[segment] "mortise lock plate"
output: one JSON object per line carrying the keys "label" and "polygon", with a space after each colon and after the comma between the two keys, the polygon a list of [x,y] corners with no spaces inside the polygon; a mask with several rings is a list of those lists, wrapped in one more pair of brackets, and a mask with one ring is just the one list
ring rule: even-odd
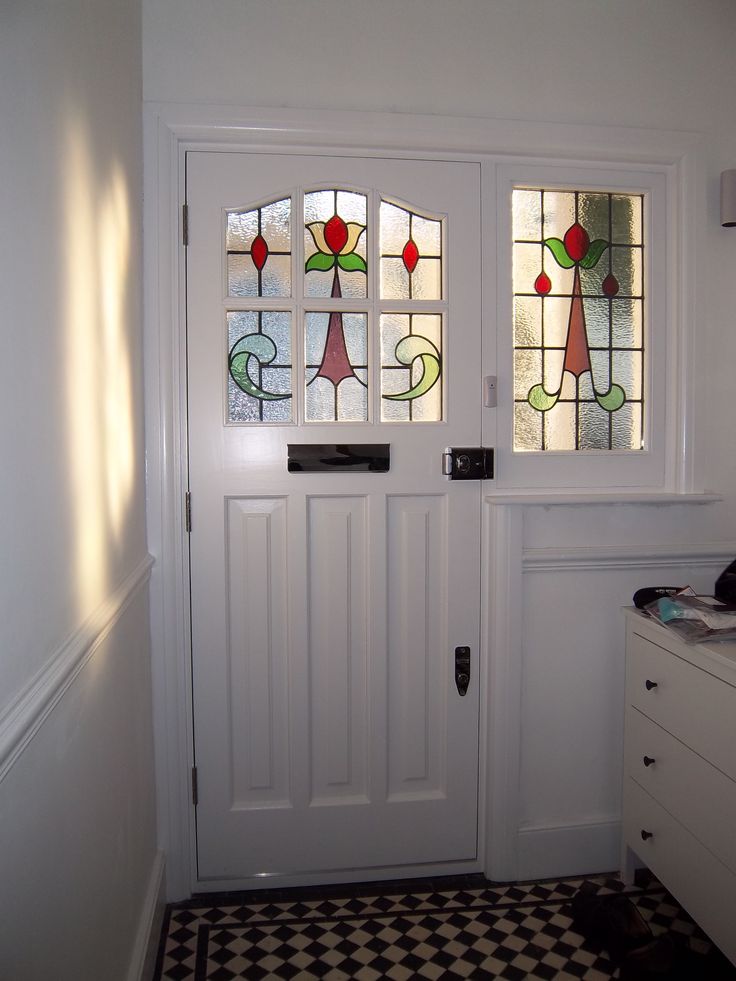
{"label": "mortise lock plate", "polygon": [[472,448],[447,448],[442,454],[442,473],[451,480],[480,480],[494,478],[494,452],[493,448],[474,447]]}
{"label": "mortise lock plate", "polygon": [[470,680],[470,647],[466,646],[460,646],[455,648],[455,681],[458,692],[460,696],[465,696],[467,692]]}

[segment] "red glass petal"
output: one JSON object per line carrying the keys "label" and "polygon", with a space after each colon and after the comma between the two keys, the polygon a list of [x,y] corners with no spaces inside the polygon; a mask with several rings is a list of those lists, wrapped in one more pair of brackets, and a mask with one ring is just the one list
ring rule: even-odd
{"label": "red glass petal", "polygon": [[259,233],[254,240],[251,246],[251,257],[258,271],[262,270],[269,254],[268,246],[264,238]]}
{"label": "red glass petal", "polygon": [[[333,311],[329,317],[327,334],[322,359],[316,377],[323,377],[329,379],[336,388],[345,379],[355,375],[347,349],[342,312]],[[338,271],[335,269],[331,294],[332,298],[341,298],[341,292]]]}
{"label": "red glass petal", "polygon": [[573,289],[568,326],[568,333],[566,341],[563,371],[568,371],[577,377],[587,371],[591,371],[591,365],[584,308],[580,285],[580,274],[579,267],[575,266]]}
{"label": "red glass petal", "polygon": [[617,278],[610,272],[603,281],[602,286],[602,290],[605,295],[609,297],[614,297],[618,292],[620,287]]}
{"label": "red glass petal", "polygon": [[564,238],[564,244],[569,256],[573,261],[578,262],[584,258],[588,251],[590,243],[589,235],[582,225],[576,222],[566,232]]}
{"label": "red glass petal", "polygon": [[338,215],[334,215],[325,225],[324,230],[325,240],[329,248],[335,255],[339,254],[347,242],[348,238],[348,230],[346,224]]}
{"label": "red glass petal", "polygon": [[409,239],[406,243],[402,253],[402,257],[405,267],[409,274],[413,273],[417,264],[419,256],[419,252],[417,247],[413,240]]}
{"label": "red glass petal", "polygon": [[537,293],[541,295],[547,295],[550,291],[552,287],[551,281],[544,271],[542,271],[535,280],[534,287]]}

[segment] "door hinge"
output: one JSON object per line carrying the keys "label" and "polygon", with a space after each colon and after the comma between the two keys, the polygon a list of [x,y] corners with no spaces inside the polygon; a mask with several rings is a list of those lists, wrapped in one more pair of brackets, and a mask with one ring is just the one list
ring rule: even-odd
{"label": "door hinge", "polygon": [[189,233],[188,222],[188,206],[186,203],[182,205],[182,240],[184,247],[188,246]]}
{"label": "door hinge", "polygon": [[185,494],[185,528],[187,533],[191,533],[192,528],[191,513],[191,494],[188,490]]}
{"label": "door hinge", "polygon": [[191,772],[192,798],[192,802],[194,806],[198,806],[198,780],[197,767],[193,765]]}

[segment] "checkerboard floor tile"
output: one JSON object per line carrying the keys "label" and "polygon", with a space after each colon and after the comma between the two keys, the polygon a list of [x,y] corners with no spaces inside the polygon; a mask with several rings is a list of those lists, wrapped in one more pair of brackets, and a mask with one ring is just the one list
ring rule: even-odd
{"label": "checkerboard floor tile", "polygon": [[575,932],[569,903],[584,881],[595,884],[598,894],[626,891],[656,934],[667,931],[681,934],[698,954],[709,952],[708,940],[655,879],[640,887],[625,888],[618,879],[603,876],[498,886],[474,876],[465,884],[443,887],[442,881],[371,885],[326,892],[297,890],[269,895],[241,893],[215,897],[200,897],[168,907],[154,981],[230,981],[234,979],[311,979],[368,981],[422,979],[578,979],[596,981],[618,977],[605,951]]}

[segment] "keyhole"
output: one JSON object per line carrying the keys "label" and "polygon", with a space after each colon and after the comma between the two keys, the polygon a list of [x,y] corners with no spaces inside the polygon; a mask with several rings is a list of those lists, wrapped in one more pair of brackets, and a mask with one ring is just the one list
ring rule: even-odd
{"label": "keyhole", "polygon": [[470,457],[466,454],[460,454],[457,459],[457,471],[464,474],[469,472],[471,468],[471,462]]}

